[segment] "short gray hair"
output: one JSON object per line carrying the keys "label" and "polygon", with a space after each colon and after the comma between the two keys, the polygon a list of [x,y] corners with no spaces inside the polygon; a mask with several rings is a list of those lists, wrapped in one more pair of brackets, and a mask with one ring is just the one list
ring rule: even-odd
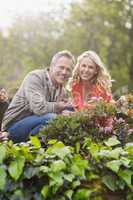
{"label": "short gray hair", "polygon": [[72,60],[72,64],[74,67],[75,61],[75,59],[71,52],[67,50],[62,50],[64,51],[57,52],[53,57],[51,61],[50,66],[54,65],[57,61],[59,58],[64,57],[68,58],[68,59]]}

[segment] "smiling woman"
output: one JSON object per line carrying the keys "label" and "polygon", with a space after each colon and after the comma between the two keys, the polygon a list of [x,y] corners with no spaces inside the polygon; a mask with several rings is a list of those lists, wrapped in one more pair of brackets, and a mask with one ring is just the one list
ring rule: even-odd
{"label": "smiling woman", "polygon": [[93,105],[94,98],[103,98],[104,101],[108,102],[112,100],[111,89],[112,84],[111,83],[111,78],[100,58],[94,51],[84,51],[78,58],[77,63],[75,67],[73,72],[73,76],[71,82],[71,87],[73,99],[74,103],[78,110],[80,110],[84,108],[93,108],[92,103]]}

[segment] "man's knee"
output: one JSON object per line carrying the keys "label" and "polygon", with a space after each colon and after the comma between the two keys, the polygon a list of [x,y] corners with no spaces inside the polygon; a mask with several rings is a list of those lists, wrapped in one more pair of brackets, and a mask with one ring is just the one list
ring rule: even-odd
{"label": "man's knee", "polygon": [[46,119],[48,121],[55,119],[57,116],[57,114],[55,113],[48,113],[44,115],[44,119]]}

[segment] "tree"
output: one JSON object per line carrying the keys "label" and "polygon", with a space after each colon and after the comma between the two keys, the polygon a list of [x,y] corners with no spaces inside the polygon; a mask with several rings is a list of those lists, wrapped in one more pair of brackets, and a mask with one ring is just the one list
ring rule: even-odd
{"label": "tree", "polygon": [[29,16],[21,17],[17,18],[15,22],[12,26],[8,31],[8,37],[4,39],[3,37],[1,40],[6,43],[6,46],[0,46],[1,50],[3,53],[1,56],[2,67],[0,71],[1,71],[1,77],[4,75],[3,84],[4,85],[8,88],[14,87],[16,88],[17,86],[23,78],[28,71],[41,67],[45,67],[50,64],[49,63],[52,55],[57,51],[58,47],[58,43],[57,43],[59,31],[58,26],[52,16],[41,13],[39,15],[35,17]]}
{"label": "tree", "polygon": [[133,20],[133,1],[129,0],[120,0],[116,1],[110,0],[83,0],[78,3],[74,3],[71,7],[70,14],[66,19],[64,27],[64,37],[63,35],[64,41],[69,40],[67,47],[72,49],[77,55],[86,50],[91,49],[97,51],[103,59],[111,73],[116,82],[114,87],[114,91],[119,88],[128,84],[132,81],[133,74],[132,73],[132,55],[133,47],[131,42],[133,37],[132,30],[133,24],[132,26]]}

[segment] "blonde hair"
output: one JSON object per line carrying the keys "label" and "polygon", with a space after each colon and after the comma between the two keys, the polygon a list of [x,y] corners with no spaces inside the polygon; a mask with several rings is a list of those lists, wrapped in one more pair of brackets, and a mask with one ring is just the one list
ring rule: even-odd
{"label": "blonde hair", "polygon": [[110,92],[111,90],[112,85],[111,78],[111,77],[108,72],[100,58],[96,53],[97,52],[91,51],[86,51],[82,53],[77,59],[77,63],[75,67],[74,68],[72,77],[69,83],[71,88],[72,83],[78,82],[77,83],[80,81],[79,71],[79,67],[81,62],[83,58],[87,57],[91,59],[96,65],[98,69],[98,72],[95,78],[94,82],[97,83],[103,87],[106,91]]}

